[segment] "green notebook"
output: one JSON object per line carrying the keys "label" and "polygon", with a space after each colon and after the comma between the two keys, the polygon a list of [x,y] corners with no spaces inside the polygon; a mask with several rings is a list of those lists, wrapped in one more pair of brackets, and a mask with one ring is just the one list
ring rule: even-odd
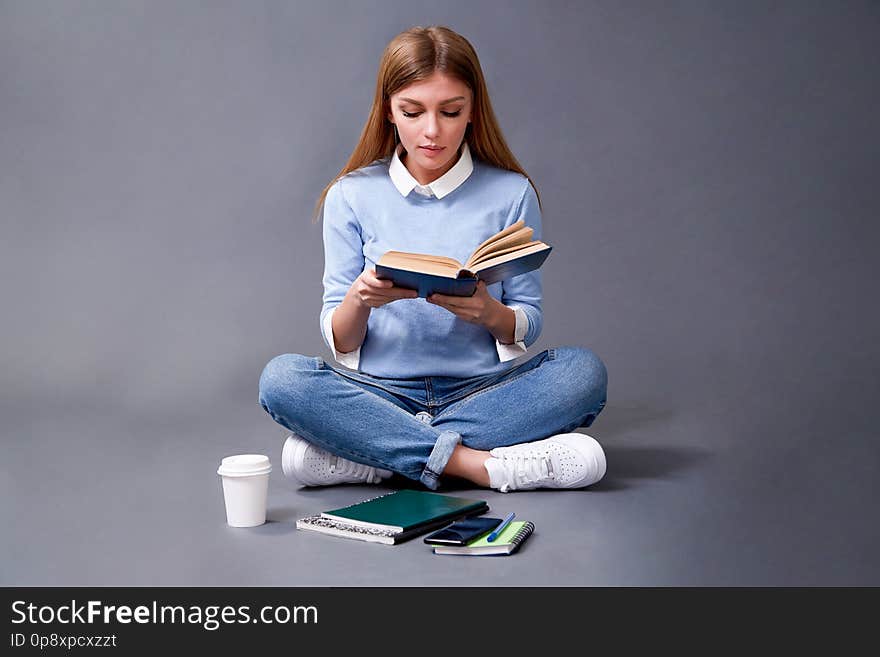
{"label": "green notebook", "polygon": [[450,520],[487,511],[488,507],[485,501],[462,498],[423,491],[404,489],[352,505],[328,511],[320,515],[325,518],[362,526],[387,528],[396,531],[407,531],[417,526],[443,520]]}
{"label": "green notebook", "polygon": [[461,518],[485,513],[489,508],[485,500],[476,500],[405,489],[355,504],[297,520],[296,527],[300,529],[371,542],[396,544]]}
{"label": "green notebook", "polygon": [[486,541],[488,534],[473,541],[465,546],[437,546],[433,549],[435,554],[450,554],[479,556],[508,555],[517,550],[533,532],[535,527],[533,523],[528,521],[512,521],[493,542]]}

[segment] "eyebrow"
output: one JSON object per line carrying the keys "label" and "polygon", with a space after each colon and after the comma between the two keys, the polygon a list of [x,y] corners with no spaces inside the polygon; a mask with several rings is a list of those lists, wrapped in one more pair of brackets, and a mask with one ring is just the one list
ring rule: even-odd
{"label": "eyebrow", "polygon": [[[440,106],[449,104],[458,101],[463,101],[467,99],[463,96],[460,96],[452,98],[443,101],[438,104],[442,105]],[[400,101],[407,102],[421,107],[425,106],[421,103],[413,99],[405,98],[400,98]]]}

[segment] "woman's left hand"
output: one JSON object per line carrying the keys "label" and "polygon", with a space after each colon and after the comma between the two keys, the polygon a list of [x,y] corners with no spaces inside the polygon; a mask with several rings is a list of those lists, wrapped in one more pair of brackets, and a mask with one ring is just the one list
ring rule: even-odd
{"label": "woman's left hand", "polygon": [[493,311],[500,302],[490,295],[485,282],[478,280],[476,290],[473,295],[469,297],[435,294],[430,295],[426,300],[430,303],[443,307],[465,321],[481,325],[488,326],[494,315]]}

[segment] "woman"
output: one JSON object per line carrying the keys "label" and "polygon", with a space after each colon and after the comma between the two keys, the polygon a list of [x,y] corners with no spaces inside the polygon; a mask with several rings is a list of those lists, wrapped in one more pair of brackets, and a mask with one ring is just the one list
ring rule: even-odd
{"label": "woman", "polygon": [[260,403],[275,421],[292,430],[281,453],[284,473],[307,485],[380,481],[396,472],[436,490],[442,476],[456,477],[503,491],[542,488],[579,488],[597,482],[605,473],[605,455],[597,441],[573,429],[589,426],[605,405],[607,377],[603,362],[588,349],[572,347],[549,349],[516,366],[509,364],[538,339],[542,326],[540,271],[534,271],[487,286],[481,281],[472,297],[434,296],[426,300],[375,275],[374,264],[386,250],[439,254],[465,261],[477,244],[521,218],[541,238],[540,203],[533,185],[508,148],[495,117],[477,55],[467,39],[444,27],[415,28],[401,33],[387,45],[381,61],[372,110],[350,161],[321,194],[325,259],[323,306],[320,317],[322,336],[341,369],[318,358],[289,353],[272,359],[260,379]]}

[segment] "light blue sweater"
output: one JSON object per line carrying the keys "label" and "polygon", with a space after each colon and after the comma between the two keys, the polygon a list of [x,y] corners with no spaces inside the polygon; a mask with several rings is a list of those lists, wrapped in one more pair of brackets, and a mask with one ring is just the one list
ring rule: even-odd
{"label": "light blue sweater", "polygon": [[519,345],[501,345],[485,327],[462,320],[449,311],[422,298],[398,300],[371,310],[365,340],[348,362],[335,351],[328,315],[342,302],[353,281],[366,269],[374,268],[376,262],[388,249],[447,256],[464,263],[478,244],[521,218],[534,231],[533,240],[541,240],[541,217],[536,194],[528,180],[520,174],[496,168],[477,159],[471,160],[466,144],[458,163],[437,182],[448,187],[434,195],[421,186],[408,192],[403,178],[409,177],[396,154],[351,173],[337,181],[327,192],[323,215],[323,235],[325,260],[323,305],[319,320],[324,341],[339,362],[376,377],[407,378],[426,376],[472,377],[502,371],[513,365],[508,360],[522,354],[539,337],[542,327],[542,293],[540,269],[487,286],[490,295],[517,311]]}

